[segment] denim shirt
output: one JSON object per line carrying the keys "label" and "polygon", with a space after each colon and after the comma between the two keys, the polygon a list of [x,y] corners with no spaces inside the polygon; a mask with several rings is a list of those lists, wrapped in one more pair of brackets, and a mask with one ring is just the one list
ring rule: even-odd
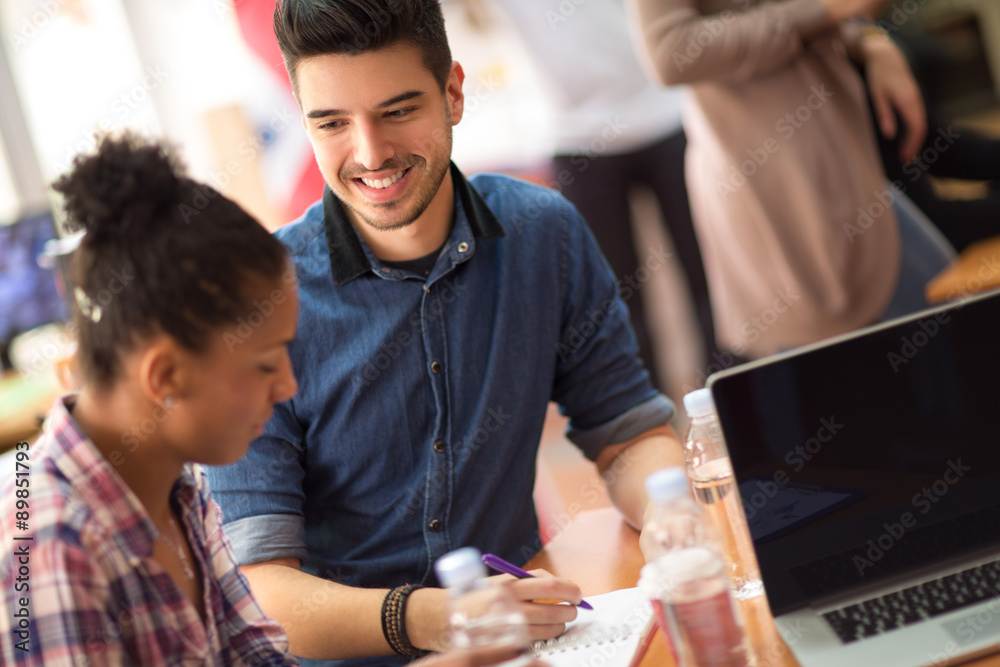
{"label": "denim shirt", "polygon": [[[301,301],[298,336],[289,348],[300,391],[292,400],[276,406],[274,416],[241,462],[208,470],[213,496],[224,511],[225,528],[241,565],[281,558],[300,558],[304,571],[351,586],[392,587],[409,582],[436,585],[432,563],[450,550],[470,544],[521,565],[541,548],[533,497],[537,452],[549,401],[556,401],[569,420],[568,437],[592,460],[607,445],[622,442],[670,420],[674,405],[651,387],[611,271],[579,213],[557,192],[499,175],[478,175],[467,181],[453,164],[455,223],[428,277],[383,265],[356,232],[330,190],[298,220],[277,232],[297,267]],[[370,664],[390,664],[393,659],[381,658]]]}

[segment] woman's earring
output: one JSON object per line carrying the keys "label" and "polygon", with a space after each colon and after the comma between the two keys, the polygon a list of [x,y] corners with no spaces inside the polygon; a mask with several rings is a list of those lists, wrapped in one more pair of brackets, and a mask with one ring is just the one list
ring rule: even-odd
{"label": "woman's earring", "polygon": [[164,400],[164,405],[165,409],[170,409],[173,407],[174,403],[172,396],[166,396]]}

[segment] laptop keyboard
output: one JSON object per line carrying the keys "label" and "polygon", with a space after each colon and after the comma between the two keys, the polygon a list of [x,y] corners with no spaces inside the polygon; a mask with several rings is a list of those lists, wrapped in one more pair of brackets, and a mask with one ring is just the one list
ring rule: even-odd
{"label": "laptop keyboard", "polygon": [[848,643],[946,613],[1000,595],[1000,560],[972,568],[880,597],[871,599],[824,614],[823,618],[829,623],[843,643]]}

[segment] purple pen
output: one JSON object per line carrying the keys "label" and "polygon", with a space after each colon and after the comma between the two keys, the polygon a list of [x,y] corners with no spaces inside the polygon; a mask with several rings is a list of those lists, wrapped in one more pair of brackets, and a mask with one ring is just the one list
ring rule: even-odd
{"label": "purple pen", "polygon": [[[512,575],[519,578],[534,578],[534,575],[511,563],[493,554],[488,553],[482,555],[482,561],[489,567],[495,570]],[[577,606],[584,609],[592,610],[593,608],[586,600],[582,600]]]}

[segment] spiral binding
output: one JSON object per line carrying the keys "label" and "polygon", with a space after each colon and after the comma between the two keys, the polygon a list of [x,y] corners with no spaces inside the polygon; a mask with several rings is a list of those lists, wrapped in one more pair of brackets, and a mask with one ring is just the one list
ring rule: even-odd
{"label": "spiral binding", "polygon": [[536,642],[532,647],[535,657],[543,657],[573,650],[584,649],[600,645],[621,642],[628,638],[634,630],[627,624],[595,629],[584,634],[572,636],[565,635],[544,641]]}

